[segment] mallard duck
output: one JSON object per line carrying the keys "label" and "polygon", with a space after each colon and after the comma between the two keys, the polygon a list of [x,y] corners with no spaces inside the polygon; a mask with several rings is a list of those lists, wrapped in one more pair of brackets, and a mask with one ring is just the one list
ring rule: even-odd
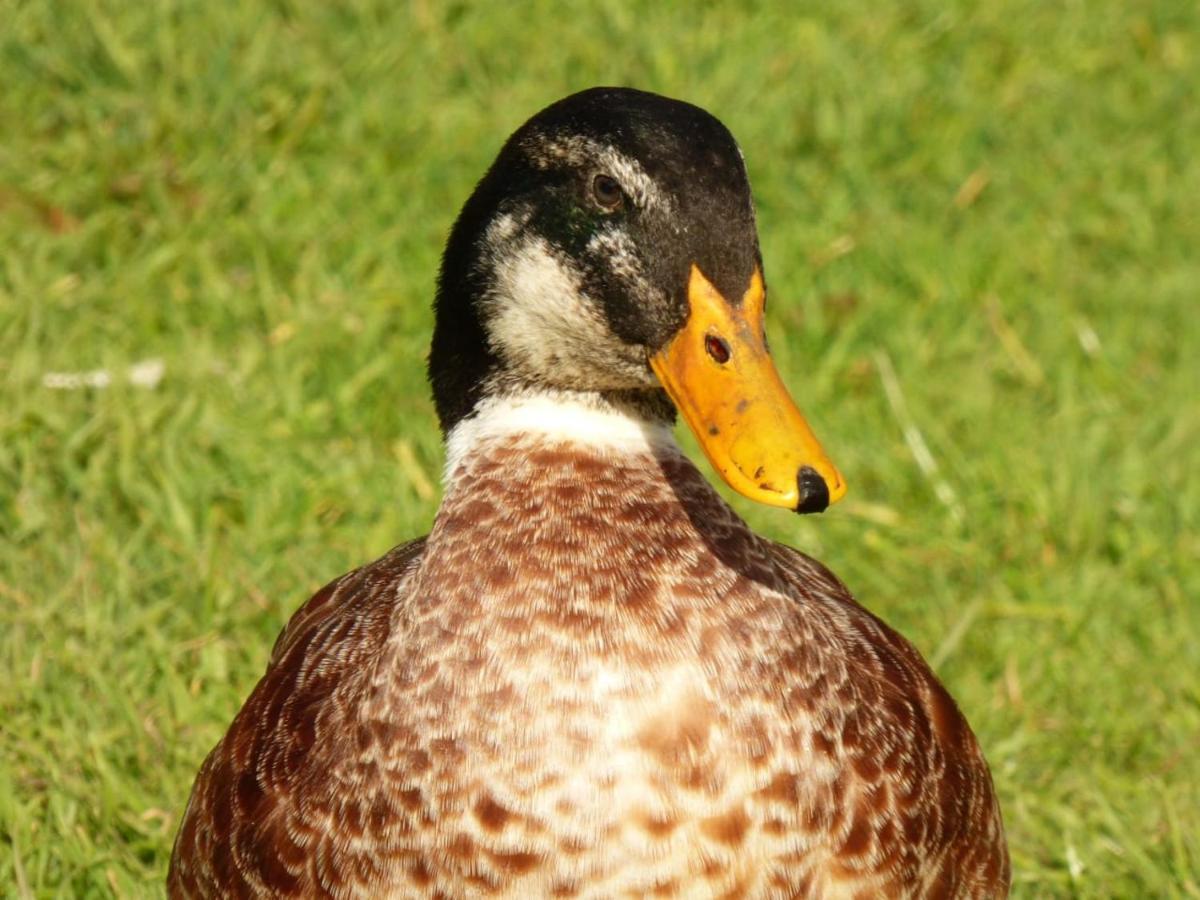
{"label": "mallard duck", "polygon": [[445,492],[430,533],[328,584],[294,615],[274,647],[266,672],[200,771],[177,836],[168,881],[171,896],[846,897],[998,897],[1008,892],[1009,860],[989,770],[963,714],[913,647],[855,601],[837,578],[809,556],[755,535],[674,443],[671,426],[680,412],[720,476],[750,499],[801,512],[819,512],[844,494],[845,483],[789,397],[769,359],[763,325],[766,291],[748,177],[735,139],[715,117],[690,104],[630,89],[597,88],[570,96],[538,113],[512,135],[461,211],[443,256],[428,373],[446,444]]}

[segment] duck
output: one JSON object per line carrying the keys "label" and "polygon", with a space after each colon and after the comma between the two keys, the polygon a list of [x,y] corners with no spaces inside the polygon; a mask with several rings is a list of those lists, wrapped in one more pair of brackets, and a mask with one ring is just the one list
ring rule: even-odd
{"label": "duck", "polygon": [[437,283],[428,377],[446,448],[444,491],[429,533],[327,584],[296,611],[276,641],[263,676],[199,770],[174,843],[167,884],[170,897],[523,897],[995,898],[1007,895],[1011,875],[1001,814],[987,763],[961,710],[913,646],[855,600],[830,569],[803,553],[755,534],[675,442],[673,427],[681,416],[721,479],[749,500],[800,513],[819,513],[843,497],[847,485],[786,389],[770,357],[764,325],[767,290],[746,163],[730,131],[715,116],[689,103],[634,89],[603,87],[576,93],[541,110],[512,134],[461,210],[449,234]]}

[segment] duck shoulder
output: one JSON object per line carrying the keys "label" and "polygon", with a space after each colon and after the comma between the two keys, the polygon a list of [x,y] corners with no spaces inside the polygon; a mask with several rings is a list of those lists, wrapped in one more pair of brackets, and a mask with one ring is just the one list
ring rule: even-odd
{"label": "duck shoulder", "polygon": [[[823,617],[837,634],[846,664],[843,682],[831,690],[840,700],[831,707],[837,711],[820,738],[842,762],[847,792],[865,799],[856,805],[855,818],[833,858],[843,872],[889,871],[898,883],[924,883],[920,896],[991,898],[1006,895],[1012,873],[990,772],[978,743],[962,712],[916,648],[909,641],[860,604],[826,565],[784,544],[767,542],[778,570],[803,606],[805,615]],[[821,702],[803,697],[800,705]]]}
{"label": "duck shoulder", "polygon": [[[379,612],[389,614],[403,585],[419,566],[425,547],[426,537],[420,537],[398,545],[383,556],[335,579],[320,589],[293,614],[273,646],[267,669],[268,675],[294,647],[301,643],[308,644],[320,635],[337,631],[338,626],[362,616],[365,607],[379,606]],[[343,635],[340,643],[347,644],[344,653],[354,654],[356,646]]]}
{"label": "duck shoulder", "polygon": [[[319,876],[313,867],[316,847],[328,837],[327,828],[337,796],[352,796],[336,761],[352,758],[350,742],[360,738],[350,727],[355,706],[370,688],[370,678],[424,551],[425,537],[399,545],[379,559],[343,575],[321,588],[295,613],[275,643],[267,669],[220,743],[210,752],[196,780],[176,842],[168,882],[170,897],[291,895],[310,892],[347,871],[335,866]],[[355,822],[343,819],[342,826],[354,830]],[[360,834],[369,824],[357,822]]]}

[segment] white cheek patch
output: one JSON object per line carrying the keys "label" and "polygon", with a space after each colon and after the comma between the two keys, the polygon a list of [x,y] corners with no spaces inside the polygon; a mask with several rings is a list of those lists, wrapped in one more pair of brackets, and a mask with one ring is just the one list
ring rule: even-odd
{"label": "white cheek patch", "polygon": [[485,326],[492,349],[514,370],[561,383],[586,377],[589,381],[597,375],[595,361],[620,353],[619,342],[611,333],[599,310],[583,293],[578,274],[552,252],[548,244],[540,238],[527,237],[510,243],[494,254],[494,279],[491,295],[485,299],[488,309]]}

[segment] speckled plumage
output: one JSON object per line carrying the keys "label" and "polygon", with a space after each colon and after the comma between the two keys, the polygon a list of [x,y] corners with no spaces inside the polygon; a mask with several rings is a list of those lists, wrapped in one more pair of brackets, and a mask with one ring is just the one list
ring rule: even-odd
{"label": "speckled plumage", "polygon": [[297,613],[276,646],[270,668],[199,777],[175,848],[171,896],[494,896],[995,897],[1006,893],[1009,863],[987,767],[964,718],[911,645],[859,606],[819,562],[753,535],[683,456],[665,447],[623,454],[545,436],[516,434],[486,438],[460,461],[430,535],[330,584]]}

